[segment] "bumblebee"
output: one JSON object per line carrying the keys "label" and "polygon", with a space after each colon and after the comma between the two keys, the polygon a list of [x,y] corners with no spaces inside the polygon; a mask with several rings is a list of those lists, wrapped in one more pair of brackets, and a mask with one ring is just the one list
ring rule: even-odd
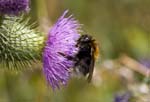
{"label": "bumblebee", "polygon": [[78,40],[76,46],[77,48],[78,46],[79,50],[75,57],[76,60],[75,63],[76,61],[75,66],[75,70],[79,72],[85,76],[87,76],[88,83],[89,82],[90,82],[92,78],[94,69],[95,60],[98,58],[99,54],[99,49],[98,45],[95,40],[95,39],[92,38],[92,36],[85,34],[86,35],[81,35],[81,36]]}
{"label": "bumblebee", "polygon": [[83,74],[81,75],[87,76],[88,83],[89,82],[90,82],[92,78],[94,69],[95,60],[98,58],[99,54],[99,49],[98,45],[95,40],[95,39],[92,38],[92,36],[85,34],[86,35],[81,35],[81,36],[77,41],[77,42],[76,46],[79,50],[75,56],[75,57],[70,56],[66,56],[66,55],[60,52],[58,53],[61,55],[65,57],[69,60],[73,60],[75,62],[74,67],[74,72],[78,74]]}

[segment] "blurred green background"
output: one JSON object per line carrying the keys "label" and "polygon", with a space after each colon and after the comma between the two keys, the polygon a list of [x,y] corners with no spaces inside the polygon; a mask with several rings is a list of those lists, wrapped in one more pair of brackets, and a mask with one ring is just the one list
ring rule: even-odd
{"label": "blurred green background", "polygon": [[[20,72],[4,71],[0,70],[0,102],[113,102],[115,94],[121,90],[126,90],[128,85],[128,81],[123,82],[120,74],[118,74],[121,68],[124,67],[117,63],[115,59],[119,58],[120,54],[125,54],[135,59],[139,60],[145,58],[150,58],[150,4],[150,0],[31,0],[31,10],[30,15],[33,21],[37,21],[39,25],[39,29],[46,34],[50,28],[56,21],[60,15],[65,11],[63,10],[69,9],[69,14],[73,14],[76,19],[83,25],[83,29],[85,33],[92,35],[96,39],[100,46],[100,58],[96,64],[96,73],[91,84],[87,84],[87,82],[83,79],[74,79],[70,80],[69,85],[60,90],[53,92],[47,85],[44,78],[42,71],[42,67],[40,63],[37,65],[35,69]],[[136,75],[130,70],[128,70],[132,72],[125,75],[132,74],[136,78],[134,82],[139,82],[140,84],[138,77],[142,75]],[[142,76],[143,80],[146,78]],[[139,102],[137,101],[132,101],[135,102]],[[141,102],[145,102],[143,101],[138,101]]]}

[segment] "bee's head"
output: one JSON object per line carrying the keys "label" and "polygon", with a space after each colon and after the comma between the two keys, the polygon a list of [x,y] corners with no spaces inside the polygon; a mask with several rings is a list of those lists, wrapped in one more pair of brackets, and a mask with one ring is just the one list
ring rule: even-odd
{"label": "bee's head", "polygon": [[83,35],[79,38],[79,42],[83,43],[87,43],[91,41],[92,39],[93,38],[89,35],[85,34]]}

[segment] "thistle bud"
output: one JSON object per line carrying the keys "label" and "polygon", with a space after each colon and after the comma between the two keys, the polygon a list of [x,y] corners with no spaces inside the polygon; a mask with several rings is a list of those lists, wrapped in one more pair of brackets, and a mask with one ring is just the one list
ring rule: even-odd
{"label": "thistle bud", "polygon": [[27,68],[31,65],[33,61],[39,60],[41,57],[41,50],[43,42],[43,36],[41,36],[39,32],[37,32],[33,27],[32,29],[31,25],[28,25],[28,21],[24,20],[23,20],[20,18],[10,17],[6,17],[3,21],[1,26],[0,29],[0,64],[2,67],[12,69]]}

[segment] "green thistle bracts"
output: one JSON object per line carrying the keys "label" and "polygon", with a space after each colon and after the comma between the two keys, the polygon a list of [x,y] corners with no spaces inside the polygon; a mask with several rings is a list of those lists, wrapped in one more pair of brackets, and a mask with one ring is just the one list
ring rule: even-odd
{"label": "green thistle bracts", "polygon": [[23,17],[15,18],[17,17],[5,17],[0,26],[0,68],[16,69],[31,68],[32,63],[37,61],[40,60],[41,60],[41,55],[44,39],[44,37],[38,32],[36,30],[33,26],[35,25],[33,24],[29,24],[29,20],[24,20]]}

